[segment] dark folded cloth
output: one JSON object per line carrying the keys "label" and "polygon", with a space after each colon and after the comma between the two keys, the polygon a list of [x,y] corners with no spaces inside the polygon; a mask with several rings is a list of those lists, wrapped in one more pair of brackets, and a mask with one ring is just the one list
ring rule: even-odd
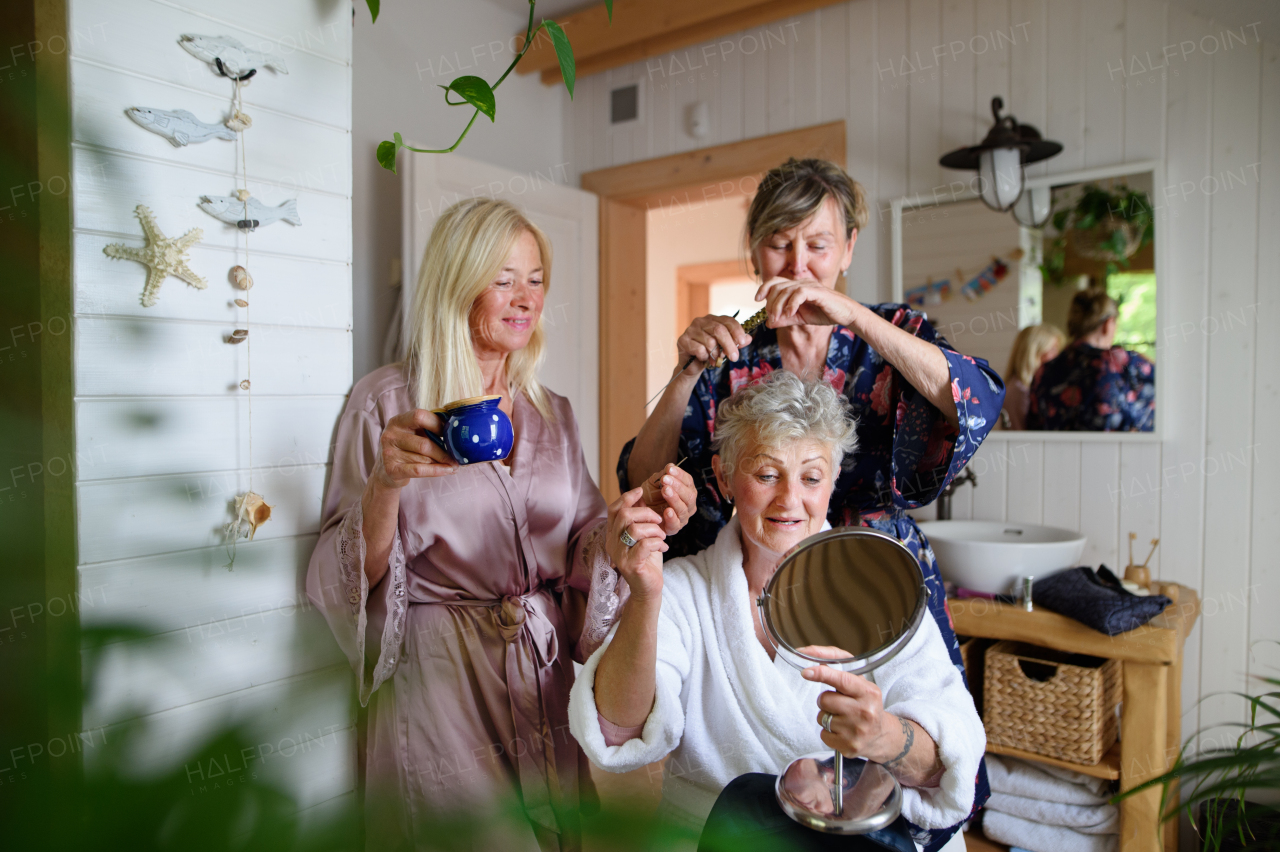
{"label": "dark folded cloth", "polygon": [[1108,635],[1114,635],[1131,630],[1148,622],[1173,602],[1163,595],[1138,596],[1124,589],[1119,580],[1104,564],[1096,572],[1087,566],[1065,569],[1034,582],[1032,594],[1033,603],[1067,616]]}

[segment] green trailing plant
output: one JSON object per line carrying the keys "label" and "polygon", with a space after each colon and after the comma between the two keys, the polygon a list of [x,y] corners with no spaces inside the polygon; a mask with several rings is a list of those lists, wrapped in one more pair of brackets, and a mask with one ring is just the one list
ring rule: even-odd
{"label": "green trailing plant", "polygon": [[[1274,810],[1245,801],[1249,793],[1273,796],[1280,791],[1280,678],[1268,677],[1260,680],[1273,689],[1258,695],[1238,694],[1248,702],[1249,722],[1230,725],[1241,731],[1233,744],[1225,748],[1193,752],[1192,746],[1198,735],[1187,742],[1170,770],[1113,798],[1113,803],[1156,786],[1162,786],[1161,810],[1163,823],[1185,812],[1204,841],[1203,849],[1217,852],[1228,839],[1234,837],[1246,848],[1278,848],[1280,836],[1275,836]],[[1181,783],[1181,804],[1173,800],[1174,783]],[[1196,806],[1205,803],[1203,817],[1197,821]],[[1270,836],[1260,835],[1264,831],[1271,832]]]}
{"label": "green trailing plant", "polygon": [[[418,153],[450,153],[457,149],[479,116],[483,113],[492,122],[496,122],[496,100],[495,91],[516,67],[534,42],[535,37],[545,29],[555,50],[564,82],[572,100],[576,77],[576,64],[571,44],[562,27],[556,21],[545,19],[535,27],[534,21],[536,0],[529,0],[529,18],[523,47],[500,77],[492,85],[480,77],[472,75],[460,76],[446,86],[440,86],[444,91],[445,102],[450,106],[473,106],[475,111],[459,137],[450,147],[439,149],[420,149],[405,144],[400,133],[395,131],[392,141],[381,141],[376,150],[376,157],[382,167],[395,173],[398,152],[401,148]],[[380,10],[380,0],[365,0],[375,23]],[[611,24],[613,0],[604,0],[608,18]],[[451,93],[459,99],[451,100]]]}
{"label": "green trailing plant", "polygon": [[1056,211],[1051,220],[1057,234],[1045,251],[1041,271],[1045,280],[1056,285],[1062,284],[1065,266],[1068,230],[1073,230],[1080,234],[1104,230],[1094,245],[1109,254],[1106,270],[1109,275],[1129,266],[1127,254],[1131,237],[1126,228],[1138,235],[1137,250],[1154,241],[1154,212],[1147,194],[1121,184],[1111,191],[1094,184],[1087,184],[1075,204]]}

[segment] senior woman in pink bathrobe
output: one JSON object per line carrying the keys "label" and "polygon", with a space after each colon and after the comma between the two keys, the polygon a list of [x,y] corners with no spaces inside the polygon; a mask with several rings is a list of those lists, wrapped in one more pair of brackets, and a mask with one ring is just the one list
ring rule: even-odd
{"label": "senior woman in pink bathrobe", "polygon": [[[477,839],[476,849],[578,850],[578,802],[591,792],[587,761],[569,731],[567,709],[575,659],[584,660],[605,637],[625,593],[602,545],[607,507],[587,468],[570,402],[540,385],[535,375],[545,340],[540,320],[551,266],[551,248],[542,232],[508,202],[479,199],[461,202],[442,214],[428,242],[414,304],[411,354],[405,363],[384,367],[356,382],[338,428],[331,482],[324,502],[322,531],[308,569],[307,589],[356,671],[360,702],[369,706],[366,777],[366,842],[369,849],[408,849],[424,845],[439,817],[465,815],[478,825],[502,825],[501,835]],[[452,400],[498,394],[516,432],[508,459],[462,467],[419,432],[442,427],[431,411]],[[695,505],[692,479],[670,465],[644,484],[634,517],[669,534],[684,526]],[[528,819],[517,827],[485,816],[511,801],[520,802]]]}

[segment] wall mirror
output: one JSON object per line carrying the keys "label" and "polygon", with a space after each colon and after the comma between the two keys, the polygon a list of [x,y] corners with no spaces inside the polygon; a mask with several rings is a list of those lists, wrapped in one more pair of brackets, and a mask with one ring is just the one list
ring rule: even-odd
{"label": "wall mirror", "polygon": [[1161,209],[1157,163],[1140,163],[1027,179],[1021,220],[1039,218],[1041,227],[1024,226],[1012,213],[998,213],[985,206],[969,184],[956,183],[937,192],[893,201],[893,299],[925,312],[932,324],[963,354],[984,358],[1005,380],[1008,392],[998,429],[1036,434],[1101,432],[1154,441],[1161,423],[1158,407],[1163,383],[1159,352]]}

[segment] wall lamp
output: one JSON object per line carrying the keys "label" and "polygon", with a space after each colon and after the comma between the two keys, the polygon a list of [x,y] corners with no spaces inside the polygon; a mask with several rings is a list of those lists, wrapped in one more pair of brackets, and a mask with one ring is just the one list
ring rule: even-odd
{"label": "wall lamp", "polygon": [[1000,114],[1005,104],[998,95],[991,102],[994,124],[981,144],[957,149],[946,154],[939,161],[944,168],[978,171],[982,201],[992,210],[1006,212],[1012,209],[1015,219],[1024,226],[1038,228],[1044,225],[1051,212],[1051,189],[1046,187],[1024,192],[1025,184],[1024,165],[1053,157],[1063,150],[1063,144],[1043,139],[1037,129],[1029,125],[1019,124],[1014,116]]}

